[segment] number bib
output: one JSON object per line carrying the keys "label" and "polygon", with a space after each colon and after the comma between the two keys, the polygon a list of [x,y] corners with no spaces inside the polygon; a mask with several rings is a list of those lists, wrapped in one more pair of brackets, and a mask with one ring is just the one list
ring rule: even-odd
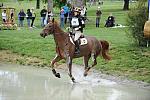
{"label": "number bib", "polygon": [[78,18],[73,17],[71,21],[71,25],[74,27],[79,26],[79,22]]}

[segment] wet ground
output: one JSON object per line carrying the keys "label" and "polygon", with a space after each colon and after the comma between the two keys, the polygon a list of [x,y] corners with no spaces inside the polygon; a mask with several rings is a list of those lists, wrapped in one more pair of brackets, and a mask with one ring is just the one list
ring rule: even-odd
{"label": "wet ground", "polygon": [[150,89],[141,87],[136,84],[132,83],[128,84],[121,84],[121,82],[100,78],[99,73],[91,72],[90,73],[87,77],[83,77],[83,68],[79,66],[73,66],[73,73],[77,82],[77,83],[73,84],[70,80],[67,73],[63,70],[59,70],[59,71],[61,75],[61,79],[55,78],[52,74],[49,68],[40,68],[28,66],[23,66],[11,64],[8,64],[0,63],[0,100],[150,100]]}

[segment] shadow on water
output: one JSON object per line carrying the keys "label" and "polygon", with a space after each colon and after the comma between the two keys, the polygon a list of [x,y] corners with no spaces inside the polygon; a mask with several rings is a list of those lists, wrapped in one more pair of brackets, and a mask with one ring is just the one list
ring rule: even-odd
{"label": "shadow on water", "polygon": [[141,89],[136,87],[128,86],[122,86],[115,82],[97,77],[96,73],[92,73],[88,76],[87,77],[83,77],[83,69],[79,67],[74,67],[73,69],[73,73],[76,79],[77,83],[73,84],[66,73],[61,72],[62,78],[60,79],[55,78],[51,73],[49,69],[38,68],[25,66],[13,65],[4,64],[0,64],[0,100],[150,100],[150,95],[149,97],[150,92],[149,90]]}

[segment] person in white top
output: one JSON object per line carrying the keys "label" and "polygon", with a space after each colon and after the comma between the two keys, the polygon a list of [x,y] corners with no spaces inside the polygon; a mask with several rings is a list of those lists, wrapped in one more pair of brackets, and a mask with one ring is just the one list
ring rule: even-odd
{"label": "person in white top", "polygon": [[52,20],[53,14],[51,10],[47,10],[49,11],[46,13],[45,21],[44,19],[44,25],[47,25],[50,20]]}
{"label": "person in white top", "polygon": [[86,8],[83,6],[81,9],[81,14],[80,14],[83,18],[85,16]]}
{"label": "person in white top", "polygon": [[5,9],[2,13],[2,19],[5,24],[7,18],[6,11]]}
{"label": "person in white top", "polygon": [[81,13],[80,14],[83,20],[84,20],[85,22],[86,18],[87,9],[84,5],[81,9]]}

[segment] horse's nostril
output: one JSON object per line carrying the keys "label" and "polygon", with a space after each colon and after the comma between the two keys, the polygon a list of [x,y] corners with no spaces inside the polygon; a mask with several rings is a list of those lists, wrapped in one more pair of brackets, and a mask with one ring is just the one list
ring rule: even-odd
{"label": "horse's nostril", "polygon": [[41,34],[40,32],[40,36],[43,36],[42,32]]}
{"label": "horse's nostril", "polygon": [[45,34],[41,33],[40,32],[40,36],[44,38],[45,38]]}

